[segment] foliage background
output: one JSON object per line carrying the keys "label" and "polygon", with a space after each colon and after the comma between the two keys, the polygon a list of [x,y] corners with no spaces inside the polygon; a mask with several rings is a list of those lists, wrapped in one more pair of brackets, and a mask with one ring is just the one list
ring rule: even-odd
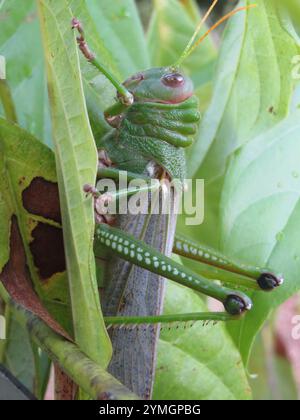
{"label": "foliage background", "polygon": [[[250,384],[255,398],[297,399],[295,380],[297,373],[291,362],[286,342],[281,342],[281,351],[277,352],[280,333],[273,310],[299,290],[300,242],[297,227],[300,221],[299,204],[300,181],[299,120],[299,83],[292,77],[293,57],[299,55],[299,39],[296,31],[300,23],[297,2],[287,1],[285,6],[293,8],[293,19],[278,12],[276,0],[258,0],[256,9],[236,16],[219,32],[210,37],[185,63],[184,69],[193,78],[203,117],[197,140],[187,157],[190,176],[206,180],[206,220],[200,228],[189,230],[180,221],[179,229],[193,238],[222,249],[231,256],[284,273],[286,278],[285,286],[271,295],[253,295],[255,308],[243,321],[227,326],[203,326],[198,324],[186,331],[164,331],[161,340],[155,389],[155,398],[226,399],[248,399],[251,395]],[[164,0],[145,1],[67,0],[60,2],[49,0],[48,5],[56,12],[59,7],[69,7],[73,14],[82,19],[91,37],[92,48],[108,67],[122,80],[137,71],[153,65],[169,65],[180,55],[199,19],[199,11],[194,1]],[[19,124],[40,140],[52,147],[56,126],[51,122],[42,39],[36,1],[3,0],[0,7],[0,54],[6,56],[8,80],[15,104]],[[87,107],[94,136],[98,143],[107,129],[100,113],[111,103],[114,93],[109,84],[81,59],[81,67]],[[21,355],[12,350],[2,351],[2,361],[31,389],[35,388],[33,370],[35,351],[30,345],[30,339],[12,320],[11,335],[8,346],[16,342],[25,344]],[[198,295],[170,283],[166,304],[166,312],[187,312],[204,310],[206,304]],[[234,6],[236,2],[220,2],[217,15]],[[261,327],[268,318],[270,323],[257,338],[249,365],[250,350]],[[53,48],[59,50],[61,41],[53,32]],[[62,78],[64,67],[58,62],[56,70]],[[67,34],[69,21],[59,21]],[[258,379],[253,379],[252,373],[259,373]],[[142,23],[148,32],[145,38]],[[253,3],[242,0],[241,5]]]}

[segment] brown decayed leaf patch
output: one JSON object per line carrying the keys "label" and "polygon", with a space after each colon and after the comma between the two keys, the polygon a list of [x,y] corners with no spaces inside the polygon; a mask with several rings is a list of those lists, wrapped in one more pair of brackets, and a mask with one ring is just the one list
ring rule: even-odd
{"label": "brown decayed leaf patch", "polygon": [[30,244],[30,249],[33,256],[35,266],[37,267],[41,280],[46,280],[52,277],[55,273],[64,272],[66,269],[65,254],[64,249],[62,229],[43,223],[39,223],[32,232],[33,241]]}
{"label": "brown decayed leaf patch", "polygon": [[68,400],[73,400],[75,399],[78,388],[76,384],[63,372],[58,364],[54,364],[55,376],[55,400],[63,401]]}
{"label": "brown decayed leaf patch", "polygon": [[31,214],[38,215],[56,222],[61,224],[61,215],[59,199],[58,184],[48,181],[41,177],[35,177],[32,181],[28,187],[23,191],[22,195],[23,205],[26,210]]}
{"label": "brown decayed leaf patch", "polygon": [[33,289],[29,271],[26,261],[26,257],[21,235],[19,230],[18,223],[16,216],[13,216],[11,222],[10,249],[10,258],[0,275],[0,278],[12,299],[18,304],[22,306],[40,318],[51,328],[57,333],[70,340],[71,339],[61,326],[56,322],[44,307]]}

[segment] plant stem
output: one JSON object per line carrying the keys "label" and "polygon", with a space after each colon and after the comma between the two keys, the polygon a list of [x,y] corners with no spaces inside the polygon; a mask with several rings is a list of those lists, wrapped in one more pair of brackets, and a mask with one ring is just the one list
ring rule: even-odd
{"label": "plant stem", "polygon": [[9,304],[20,324],[27,328],[36,344],[46,352],[53,362],[58,363],[65,373],[83,390],[92,398],[96,400],[134,400],[138,398],[112,376],[101,367],[91,360],[74,344],[68,341],[54,332],[42,321],[37,317],[12,301],[2,285],[0,285],[0,294],[7,304]]}
{"label": "plant stem", "polygon": [[[6,335],[8,335],[9,327],[10,329],[11,319],[11,310],[8,304],[7,306],[2,298],[1,300],[1,304],[3,301],[5,305],[4,311],[4,315],[6,322]],[[5,362],[5,358],[8,342],[7,338],[6,340],[1,340],[0,343],[0,364],[4,364]]]}
{"label": "plant stem", "polygon": [[14,123],[17,123],[17,116],[16,112],[15,107],[10,89],[6,81],[4,80],[0,80],[0,99],[3,105],[4,110],[6,118],[10,121]]}

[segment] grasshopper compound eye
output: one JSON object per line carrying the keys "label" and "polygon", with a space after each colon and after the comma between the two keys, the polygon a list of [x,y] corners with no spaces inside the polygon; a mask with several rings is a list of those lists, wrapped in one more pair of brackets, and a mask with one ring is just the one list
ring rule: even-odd
{"label": "grasshopper compound eye", "polygon": [[270,273],[264,273],[257,279],[258,284],[262,290],[269,291],[271,291],[280,286],[283,284],[284,280],[282,276],[275,276],[274,274]]}
{"label": "grasshopper compound eye", "polygon": [[251,300],[247,297],[243,297],[238,295],[229,295],[226,300],[224,304],[224,306],[226,310],[229,314],[234,316],[241,315],[245,312],[252,309],[252,304]]}
{"label": "grasshopper compound eye", "polygon": [[184,84],[185,80],[184,76],[182,74],[178,73],[170,73],[163,76],[162,79],[163,84],[167,86],[176,88],[181,86]]}

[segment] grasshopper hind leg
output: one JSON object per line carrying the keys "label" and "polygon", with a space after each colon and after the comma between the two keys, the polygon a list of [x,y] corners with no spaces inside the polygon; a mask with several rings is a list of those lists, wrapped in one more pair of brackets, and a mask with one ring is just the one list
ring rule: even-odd
{"label": "grasshopper hind leg", "polygon": [[[96,229],[96,240],[110,255],[108,271],[105,276],[108,280],[101,300],[106,323],[115,327],[109,329],[114,351],[109,369],[112,374],[143,399],[151,399],[155,372],[157,348],[161,325],[167,325],[171,323],[186,323],[190,321],[226,321],[235,318],[250,308],[252,304],[249,298],[242,293],[226,289],[199,276],[173,261],[170,257],[172,252],[176,224],[170,215],[149,215],[121,216],[117,218],[117,228],[101,222]],[[217,298],[222,302],[228,313],[215,313],[162,315],[163,308],[165,281],[166,277],[193,289]],[[147,328],[134,328],[142,323]]]}
{"label": "grasshopper hind leg", "polygon": [[282,275],[272,273],[270,269],[266,268],[255,267],[248,264],[244,264],[229,258],[225,255],[202,244],[191,240],[182,236],[176,235],[173,248],[174,253],[191,260],[202,263],[205,266],[211,266],[215,268],[219,280],[226,282],[230,282],[238,287],[243,287],[256,290],[271,291],[283,284],[284,280]]}
{"label": "grasshopper hind leg", "polygon": [[231,315],[240,315],[252,308],[252,303],[248,296],[242,292],[226,288],[207,279],[174,261],[170,258],[157,251],[156,249],[137,239],[133,236],[119,229],[105,225],[98,225],[97,232],[98,239],[103,246],[117,255],[124,260],[162,277],[169,279],[216,299],[222,302],[227,312]]}

